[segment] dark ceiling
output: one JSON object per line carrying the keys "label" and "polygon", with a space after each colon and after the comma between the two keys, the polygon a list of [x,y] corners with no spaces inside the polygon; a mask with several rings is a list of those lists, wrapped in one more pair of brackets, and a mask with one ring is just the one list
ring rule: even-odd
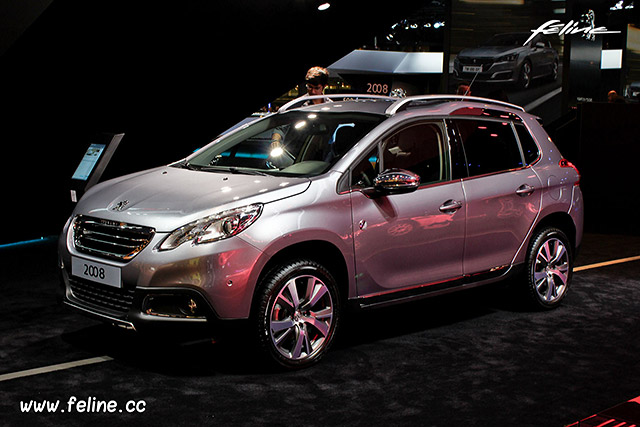
{"label": "dark ceiling", "polygon": [[146,1],[114,0],[104,1],[54,0],[24,32],[4,26],[17,40],[7,47],[0,58],[0,92],[2,96],[2,179],[5,199],[13,202],[6,219],[30,224],[26,227],[4,231],[0,242],[18,240],[58,231],[69,212],[69,179],[84,151],[89,137],[97,132],[125,132],[125,137],[109,167],[116,173],[142,169],[178,159],[296,85],[310,66],[330,64],[352,50],[367,43],[368,39],[425,2],[414,0],[396,1],[391,9],[388,2],[375,0],[334,0],[329,10],[320,13],[315,0],[215,0]]}

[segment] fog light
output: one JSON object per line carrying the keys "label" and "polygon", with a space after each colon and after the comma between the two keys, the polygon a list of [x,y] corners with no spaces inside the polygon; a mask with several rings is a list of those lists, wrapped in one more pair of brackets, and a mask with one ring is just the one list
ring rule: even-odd
{"label": "fog light", "polygon": [[195,315],[197,312],[197,306],[196,302],[192,299],[190,298],[187,304],[187,308],[189,309],[189,312],[185,313],[186,310],[183,310],[183,313],[187,315]]}
{"label": "fog light", "polygon": [[153,316],[177,318],[205,318],[204,313],[199,309],[198,304],[193,298],[183,295],[148,295],[145,299],[143,306],[143,310],[145,314]]}

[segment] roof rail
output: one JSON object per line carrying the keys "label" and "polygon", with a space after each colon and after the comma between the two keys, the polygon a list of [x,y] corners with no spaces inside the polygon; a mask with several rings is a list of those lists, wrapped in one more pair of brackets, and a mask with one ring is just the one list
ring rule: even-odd
{"label": "roof rail", "polygon": [[293,100],[283,105],[277,112],[284,112],[295,108],[300,106],[306,102],[310,100],[317,99],[327,99],[332,100],[336,99],[341,100],[370,99],[396,100],[397,98],[387,96],[379,95],[355,94],[330,94],[328,95],[316,95],[310,96],[304,95]]}
{"label": "roof rail", "polygon": [[386,114],[390,116],[396,114],[396,113],[405,109],[413,102],[426,101],[473,101],[488,104],[499,105],[516,109],[524,112],[525,108],[509,103],[481,97],[454,95],[419,95],[417,96],[411,96],[400,99],[392,105],[386,110]]}

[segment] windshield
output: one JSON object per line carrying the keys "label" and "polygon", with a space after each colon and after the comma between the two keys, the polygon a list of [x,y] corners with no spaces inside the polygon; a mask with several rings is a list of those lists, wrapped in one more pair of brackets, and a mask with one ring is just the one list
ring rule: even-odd
{"label": "windshield", "polygon": [[229,171],[235,173],[248,173],[301,176],[312,176],[326,172],[359,140],[384,119],[384,116],[358,113],[314,113],[295,111],[282,114],[274,114],[250,124],[243,129],[224,137],[202,149],[180,166],[209,171]]}

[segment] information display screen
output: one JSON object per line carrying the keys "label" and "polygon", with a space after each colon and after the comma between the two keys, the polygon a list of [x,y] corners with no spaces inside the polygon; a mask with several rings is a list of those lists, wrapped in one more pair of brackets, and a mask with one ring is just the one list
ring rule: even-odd
{"label": "information display screen", "polygon": [[92,143],[87,150],[72,177],[72,179],[83,181],[87,180],[91,174],[101,156],[106,148],[106,144],[100,144]]}

